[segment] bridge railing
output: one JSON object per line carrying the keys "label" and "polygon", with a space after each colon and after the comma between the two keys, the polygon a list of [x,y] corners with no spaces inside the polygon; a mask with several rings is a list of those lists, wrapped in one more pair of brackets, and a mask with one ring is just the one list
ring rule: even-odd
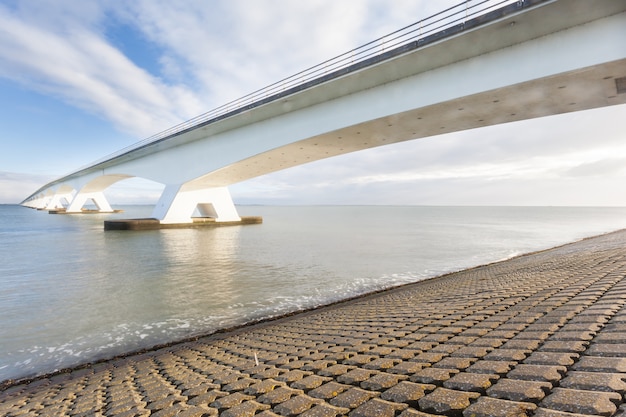
{"label": "bridge railing", "polygon": [[520,5],[533,0],[464,0],[464,1],[435,14],[371,41],[365,44],[250,93],[149,137],[82,167],[72,173],[76,173],[156,142],[162,141],[188,130],[225,118],[297,92],[339,76],[363,67],[358,65],[407,44],[430,37],[501,8],[509,4],[516,3]]}

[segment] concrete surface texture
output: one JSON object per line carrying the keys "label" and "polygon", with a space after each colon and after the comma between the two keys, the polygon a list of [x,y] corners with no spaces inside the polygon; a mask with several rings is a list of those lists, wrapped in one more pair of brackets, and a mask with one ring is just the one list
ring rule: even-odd
{"label": "concrete surface texture", "polygon": [[323,308],[102,363],[12,386],[0,392],[0,415],[7,416],[278,416],[413,416],[444,415],[453,417],[510,416],[570,417],[578,415],[610,416],[626,414],[623,398],[626,382],[626,231],[620,231],[556,248],[448,275]]}

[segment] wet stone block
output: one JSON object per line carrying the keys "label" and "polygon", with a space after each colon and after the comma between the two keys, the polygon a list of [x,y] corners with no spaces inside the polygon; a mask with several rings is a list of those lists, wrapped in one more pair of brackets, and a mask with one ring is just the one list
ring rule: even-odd
{"label": "wet stone block", "polygon": [[576,359],[580,356],[576,353],[544,352],[534,352],[523,362],[527,364],[548,365],[552,365],[569,366],[573,365]]}
{"label": "wet stone block", "polygon": [[278,381],[271,379],[266,379],[250,386],[245,389],[243,393],[250,395],[261,395],[273,390],[277,387],[286,385],[283,381]]}
{"label": "wet stone block", "polygon": [[507,374],[507,377],[511,379],[527,380],[532,381],[542,381],[551,383],[555,383],[561,379],[568,369],[564,366],[552,365],[541,365],[519,364],[512,371]]}
{"label": "wet stone block", "polygon": [[545,408],[540,407],[534,412],[534,417],[589,417],[589,415],[585,414],[571,413],[567,412],[563,412]]}
{"label": "wet stone block", "polygon": [[296,389],[307,390],[315,389],[325,383],[333,379],[329,377],[324,377],[317,375],[312,375],[302,379],[291,384],[291,387]]}
{"label": "wet stone block", "polygon": [[551,383],[543,382],[506,379],[501,379],[494,385],[487,390],[487,394],[492,397],[514,401],[537,402],[544,398],[552,387]]}
{"label": "wet stone block", "polygon": [[352,370],[344,375],[340,375],[337,379],[337,381],[343,383],[353,385],[358,385],[362,382],[368,379],[379,372],[374,370],[369,370],[357,368]]}
{"label": "wet stone block", "polygon": [[515,366],[517,362],[507,361],[502,361],[480,360],[472,365],[466,369],[466,372],[476,373],[497,374],[501,376],[507,373]]}
{"label": "wet stone block", "polygon": [[616,343],[621,344],[626,343],[626,332],[623,333],[616,332],[612,333],[601,333],[596,336],[593,340],[593,342],[600,343],[606,343],[604,344],[612,343]]}
{"label": "wet stone block", "polygon": [[572,413],[597,415],[609,417],[617,411],[616,403],[621,402],[621,396],[616,393],[578,390],[562,388],[555,388],[552,393],[542,401],[540,405],[545,408]]}
{"label": "wet stone block", "polygon": [[316,405],[311,408],[298,416],[301,417],[329,417],[344,416],[348,414],[350,410],[346,408],[336,407],[326,403],[322,403],[317,405]]}
{"label": "wet stone block", "polygon": [[408,375],[413,374],[417,372],[427,366],[427,364],[412,362],[404,361],[406,362],[402,362],[387,370],[387,372],[397,374]]}
{"label": "wet stone block", "polygon": [[[220,414],[221,417],[231,417],[252,416],[257,412],[270,409],[270,405],[263,404],[253,401],[246,401],[231,408],[227,410]],[[198,417],[202,417],[202,414],[198,414]],[[179,414],[177,417],[181,415]]]}
{"label": "wet stone block", "polygon": [[580,353],[585,351],[589,343],[585,341],[546,341],[539,349],[539,351],[554,352],[567,352]]}
{"label": "wet stone block", "polygon": [[394,417],[398,412],[406,409],[409,405],[390,402],[375,398],[368,401],[358,407],[350,413],[350,417]]}
{"label": "wet stone block", "polygon": [[418,401],[420,408],[429,413],[450,415],[459,414],[470,405],[470,401],[479,397],[480,393],[456,391],[444,388],[437,388],[436,390],[425,396]]}
{"label": "wet stone block", "polygon": [[442,384],[446,388],[464,391],[468,391],[484,393],[486,389],[490,387],[494,381],[498,380],[499,376],[495,374],[490,374],[468,373],[463,372],[455,375],[451,378]]}
{"label": "wet stone block", "polygon": [[440,385],[447,380],[453,375],[459,372],[457,369],[430,368],[429,368],[424,368],[409,378],[411,381],[420,383]]}
{"label": "wet stone block", "polygon": [[322,400],[317,399],[304,395],[299,395],[288,400],[274,407],[274,411],[281,415],[286,416],[294,416],[304,412],[308,410],[312,407],[317,404],[321,404]]}
{"label": "wet stone block", "polygon": [[622,395],[626,394],[626,374],[622,373],[583,372],[577,371],[573,371],[568,373],[566,378],[561,381],[560,387],[565,388],[569,388],[581,390],[595,391],[616,392]]}
{"label": "wet stone block", "polygon": [[391,387],[399,383],[399,381],[409,378],[407,376],[391,374],[387,373],[381,373],[375,375],[367,380],[362,382],[360,386],[365,389],[375,391],[380,391]]}
{"label": "wet stone block", "polygon": [[590,356],[584,356],[571,368],[575,370],[597,372],[620,373],[626,372],[626,358],[614,358]]}
{"label": "wet stone block", "polygon": [[436,387],[435,385],[414,383],[406,381],[403,381],[384,392],[380,396],[383,400],[408,404],[413,407],[417,407],[417,401],[429,392],[433,391]]}
{"label": "wet stone block", "polygon": [[586,353],[593,356],[608,357],[626,357],[626,344],[617,344],[613,343],[609,344],[605,343],[597,343],[590,346]]}
{"label": "wet stone block", "polygon": [[299,395],[303,393],[303,391],[284,386],[275,389],[257,398],[257,401],[264,404],[276,404],[284,402],[294,396]]}
{"label": "wet stone block", "polygon": [[357,407],[362,404],[374,397],[378,396],[378,393],[373,392],[364,390],[359,388],[351,388],[351,389],[340,394],[334,398],[329,401],[331,405],[339,407],[343,407],[352,409]]}
{"label": "wet stone block", "polygon": [[341,393],[351,388],[349,385],[345,385],[334,381],[332,381],[318,387],[314,389],[308,393],[309,396],[326,400],[328,400],[335,397]]}
{"label": "wet stone block", "polygon": [[537,407],[535,404],[524,402],[517,402],[487,397],[480,397],[475,403],[471,405],[463,411],[463,417],[524,417],[531,416],[533,412]]}
{"label": "wet stone block", "polygon": [[530,351],[522,349],[498,349],[491,352],[483,358],[489,360],[515,361],[521,361],[525,359],[530,352]]}
{"label": "wet stone block", "polygon": [[438,362],[433,365],[433,367],[438,368],[455,369],[462,370],[467,368],[477,361],[477,358],[455,357],[447,357]]}

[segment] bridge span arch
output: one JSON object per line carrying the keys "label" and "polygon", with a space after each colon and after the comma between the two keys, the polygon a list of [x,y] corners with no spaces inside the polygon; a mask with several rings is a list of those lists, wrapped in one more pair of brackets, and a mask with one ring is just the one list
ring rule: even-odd
{"label": "bridge span arch", "polygon": [[[389,144],[493,125],[626,103],[626,57],[626,2],[610,0],[523,0],[431,35],[369,59],[221,115],[189,125],[88,166],[43,187],[26,200],[24,204],[49,204],[57,196],[65,195],[68,185],[76,191],[67,212],[78,211],[89,197],[111,211],[102,200],[102,191],[116,182],[131,177],[145,178],[166,185],[152,215],[162,223],[187,223],[196,209],[205,215],[224,222],[239,219],[227,187],[254,177],[329,157]],[[41,195],[54,196],[46,202]]]}

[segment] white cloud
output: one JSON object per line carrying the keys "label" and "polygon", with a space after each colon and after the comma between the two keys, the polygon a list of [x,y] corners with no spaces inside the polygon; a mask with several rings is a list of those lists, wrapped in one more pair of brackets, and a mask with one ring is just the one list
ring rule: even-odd
{"label": "white cloud", "polygon": [[15,204],[20,202],[31,194],[35,190],[44,184],[55,179],[49,176],[37,175],[22,173],[8,172],[0,171],[0,204]]}

